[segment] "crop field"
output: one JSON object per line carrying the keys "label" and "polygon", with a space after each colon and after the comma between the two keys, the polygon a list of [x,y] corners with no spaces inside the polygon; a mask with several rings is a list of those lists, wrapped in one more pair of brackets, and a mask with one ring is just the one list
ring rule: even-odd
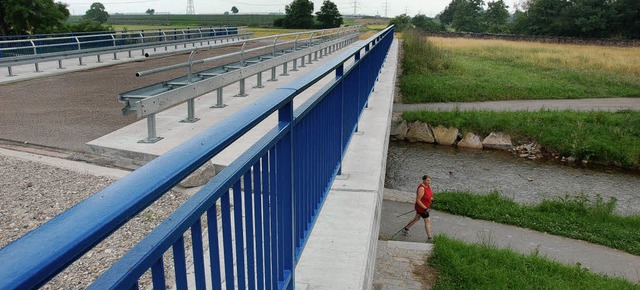
{"label": "crop field", "polygon": [[477,101],[519,99],[569,99],[619,97],[640,97],[640,47],[611,47],[584,45],[570,45],[455,38],[442,38],[430,37],[428,43],[440,53],[427,57],[418,50],[410,61],[414,63],[423,62],[425,67],[429,67],[429,62],[443,63],[438,70],[409,71],[403,75],[401,87],[406,102],[418,103],[424,102]]}

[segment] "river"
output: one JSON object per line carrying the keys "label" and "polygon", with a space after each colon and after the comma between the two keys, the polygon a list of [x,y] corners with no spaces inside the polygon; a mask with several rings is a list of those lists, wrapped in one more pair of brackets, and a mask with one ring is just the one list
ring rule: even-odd
{"label": "river", "polygon": [[617,200],[615,212],[624,215],[640,214],[640,176],[635,173],[628,173],[611,170],[589,169],[568,166],[554,162],[534,161],[516,157],[507,152],[484,150],[457,149],[452,147],[420,143],[410,143],[402,141],[392,141],[389,146],[386,170],[385,187],[398,190],[413,192],[419,183],[422,175],[427,174],[432,177],[432,186],[435,196],[438,192],[453,191],[465,191],[481,194],[497,191],[503,196],[524,204],[536,204],[545,199],[552,199],[568,195],[586,194],[592,201],[598,194],[607,201],[614,196]]}

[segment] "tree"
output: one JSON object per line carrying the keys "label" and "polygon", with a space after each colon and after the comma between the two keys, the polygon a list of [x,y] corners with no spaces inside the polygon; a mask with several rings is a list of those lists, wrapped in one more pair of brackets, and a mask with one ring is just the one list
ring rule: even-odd
{"label": "tree", "polygon": [[316,13],[317,19],[320,23],[320,28],[331,28],[340,27],[343,23],[343,19],[338,9],[336,4],[328,0],[325,0],[320,10]]}
{"label": "tree", "polygon": [[486,31],[486,26],[482,20],[483,4],[484,4],[482,0],[463,0],[457,4],[453,15],[453,19],[450,25],[458,31],[471,32],[482,32]]}
{"label": "tree", "polygon": [[149,15],[154,15],[155,11],[155,9],[147,9],[145,13]]}
{"label": "tree", "polygon": [[418,29],[423,31],[434,32],[444,31],[445,29],[444,25],[440,23],[440,24],[436,23],[433,19],[431,19],[425,15],[419,14],[417,15],[411,19],[411,24],[412,24]]}
{"label": "tree", "polygon": [[86,11],[84,18],[88,20],[95,21],[100,23],[104,23],[108,20],[109,16],[108,12],[105,11],[105,7],[102,3],[98,2],[93,2],[95,3],[91,4],[90,9]]}
{"label": "tree", "polygon": [[400,14],[402,15],[397,16],[390,20],[389,25],[395,25],[394,29],[397,33],[403,30],[408,26],[409,26],[411,21],[411,17],[405,14]]}
{"label": "tree", "polygon": [[465,1],[466,0],[452,0],[448,6],[442,11],[438,17],[442,23],[446,25],[450,25],[453,22],[453,18],[455,13],[458,8],[459,5]]}
{"label": "tree", "polygon": [[589,37],[597,37],[601,38],[610,36],[611,34],[610,27],[613,20],[613,10],[609,0],[574,0],[567,12],[566,18],[573,19],[573,21],[566,21],[572,24],[566,32],[566,36]]}
{"label": "tree", "polygon": [[295,0],[290,4],[285,6],[285,17],[283,21],[284,28],[301,28],[303,29],[312,28],[314,24],[314,19],[313,15],[314,5],[312,1],[306,0]]}
{"label": "tree", "polygon": [[614,12],[612,27],[613,31],[612,32],[620,36],[628,38],[640,39],[640,1],[636,0],[617,0],[611,5]]}
{"label": "tree", "polygon": [[488,27],[488,31],[495,33],[505,32],[506,28],[505,24],[506,24],[509,17],[508,6],[506,6],[503,0],[487,2],[487,9],[484,15],[484,20]]}
{"label": "tree", "polygon": [[570,20],[565,17],[569,8],[571,3],[565,0],[531,0],[525,5],[527,9],[525,12],[517,17],[514,23],[514,29],[516,33],[535,35],[554,35],[558,36],[565,35],[567,28],[571,26],[569,22]]}
{"label": "tree", "polygon": [[52,33],[64,31],[66,21],[70,15],[66,4],[60,3],[55,3],[51,0],[0,0],[0,33],[3,35],[18,35],[31,34]]}
{"label": "tree", "polygon": [[239,11],[237,7],[235,6],[234,5],[231,9],[231,11],[233,14],[237,14]]}

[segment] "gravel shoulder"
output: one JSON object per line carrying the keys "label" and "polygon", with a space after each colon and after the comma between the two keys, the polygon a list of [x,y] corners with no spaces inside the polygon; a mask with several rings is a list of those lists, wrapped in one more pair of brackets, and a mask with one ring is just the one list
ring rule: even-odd
{"label": "gravel shoulder", "polygon": [[[46,222],[55,216],[116,181],[115,178],[97,176],[87,173],[81,173],[38,162],[28,161],[0,155],[0,226],[0,248]],[[109,237],[92,249],[44,286],[43,289],[78,289],[85,288],[132,247],[190,197],[189,191],[174,189],[163,196]]]}

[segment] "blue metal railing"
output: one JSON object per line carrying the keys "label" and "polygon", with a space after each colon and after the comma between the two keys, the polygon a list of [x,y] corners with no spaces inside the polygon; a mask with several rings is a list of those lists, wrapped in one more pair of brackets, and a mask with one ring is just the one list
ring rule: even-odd
{"label": "blue metal railing", "polygon": [[[190,247],[194,266],[196,287],[201,290],[205,285],[205,272],[209,272],[212,285],[223,285],[228,289],[293,289],[295,284],[294,269],[321,207],[335,177],[339,172],[342,158],[369,96],[393,39],[393,27],[389,27],[304,76],[272,92],[92,196],[0,250],[0,289],[25,289],[41,286],[217,154],[270,115],[277,113],[277,125],[189,199],[93,283],[90,289],[123,288],[137,288],[140,277],[150,269],[154,288],[164,289],[166,282],[163,254],[171,249],[177,289],[186,289],[188,282],[186,259],[185,234],[190,231]],[[293,100],[300,93],[335,70],[335,78],[293,112]],[[203,220],[206,216],[207,235],[203,235]],[[345,63],[353,59],[353,65],[345,68]],[[204,245],[210,249],[207,257]],[[205,268],[205,258],[211,264]]]}
{"label": "blue metal railing", "polygon": [[145,43],[152,44],[178,40],[203,39],[220,36],[234,35],[238,35],[239,31],[238,27],[214,27],[210,28],[190,28],[178,30],[158,30],[129,32],[125,31],[103,32],[98,32],[91,34],[79,34],[68,36],[48,37],[19,39],[11,40],[0,40],[0,59],[7,58],[25,56],[42,55],[74,51],[81,51],[91,49],[113,49],[128,45],[140,44]]}

